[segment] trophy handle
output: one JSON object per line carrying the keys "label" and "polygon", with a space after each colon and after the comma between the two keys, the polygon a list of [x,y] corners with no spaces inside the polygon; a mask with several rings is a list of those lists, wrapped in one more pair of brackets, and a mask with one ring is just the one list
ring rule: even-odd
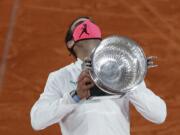
{"label": "trophy handle", "polygon": [[148,68],[153,68],[159,66],[156,64],[154,64],[154,61],[157,60],[158,57],[156,56],[149,56],[146,58],[147,62],[147,68],[150,69]]}

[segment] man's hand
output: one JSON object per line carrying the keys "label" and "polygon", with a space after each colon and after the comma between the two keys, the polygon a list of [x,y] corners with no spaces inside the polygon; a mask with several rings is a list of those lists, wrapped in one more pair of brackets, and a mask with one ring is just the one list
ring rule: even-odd
{"label": "man's hand", "polygon": [[91,70],[91,59],[87,57],[84,59],[84,61],[82,65],[82,70],[83,70],[80,75],[78,79],[77,91],[77,95],[82,99],[85,98],[85,99],[89,97],[90,95],[90,90],[94,85],[94,84],[89,74],[89,70]]}
{"label": "man's hand", "polygon": [[91,89],[94,85],[94,84],[89,74],[89,70],[87,69],[85,70],[83,70],[80,75],[78,79],[77,90],[77,95],[81,98],[79,99],[84,99],[85,97],[85,99],[89,97],[90,95],[90,87]]}
{"label": "man's hand", "polygon": [[147,67],[150,68],[157,67],[159,65],[155,64],[154,65],[154,60],[158,59],[157,58],[157,56],[151,56],[147,57]]}

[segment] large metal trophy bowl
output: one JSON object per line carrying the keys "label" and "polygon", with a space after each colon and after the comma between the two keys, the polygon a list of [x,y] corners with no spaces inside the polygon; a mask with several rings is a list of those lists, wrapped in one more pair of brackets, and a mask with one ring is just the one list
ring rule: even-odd
{"label": "large metal trophy bowl", "polygon": [[116,36],[111,36],[102,40],[101,42],[93,52],[91,56],[92,71],[91,69],[90,74],[90,75],[97,86],[100,89],[105,92],[109,94],[119,94],[121,95],[133,89],[140,83],[143,81],[147,71],[147,60],[141,47],[137,45],[137,43],[130,39],[126,37]]}

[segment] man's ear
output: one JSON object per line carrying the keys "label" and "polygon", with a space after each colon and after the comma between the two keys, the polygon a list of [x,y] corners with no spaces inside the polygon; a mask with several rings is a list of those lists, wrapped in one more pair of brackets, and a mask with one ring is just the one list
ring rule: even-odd
{"label": "man's ear", "polygon": [[75,42],[72,40],[71,40],[67,42],[67,46],[70,50],[72,48]]}

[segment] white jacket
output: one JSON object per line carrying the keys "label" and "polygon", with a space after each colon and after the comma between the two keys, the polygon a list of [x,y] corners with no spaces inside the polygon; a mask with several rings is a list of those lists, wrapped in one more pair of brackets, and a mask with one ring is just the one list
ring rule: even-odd
{"label": "white jacket", "polygon": [[55,123],[59,123],[63,135],[130,135],[129,102],[133,104],[138,112],[145,118],[150,121],[159,124],[165,121],[166,115],[166,105],[164,101],[159,97],[154,94],[150,89],[146,88],[144,81],[134,90],[130,92],[121,98],[102,99],[81,101],[80,103],[76,103],[72,98],[69,93],[73,90],[75,90],[77,85],[76,81],[81,71],[81,66],[82,62],[79,58],[76,62],[69,65],[57,71],[50,73],[44,91],[41,95],[37,102],[33,105],[31,112],[31,121],[32,127],[36,130],[40,130],[45,128]]}

